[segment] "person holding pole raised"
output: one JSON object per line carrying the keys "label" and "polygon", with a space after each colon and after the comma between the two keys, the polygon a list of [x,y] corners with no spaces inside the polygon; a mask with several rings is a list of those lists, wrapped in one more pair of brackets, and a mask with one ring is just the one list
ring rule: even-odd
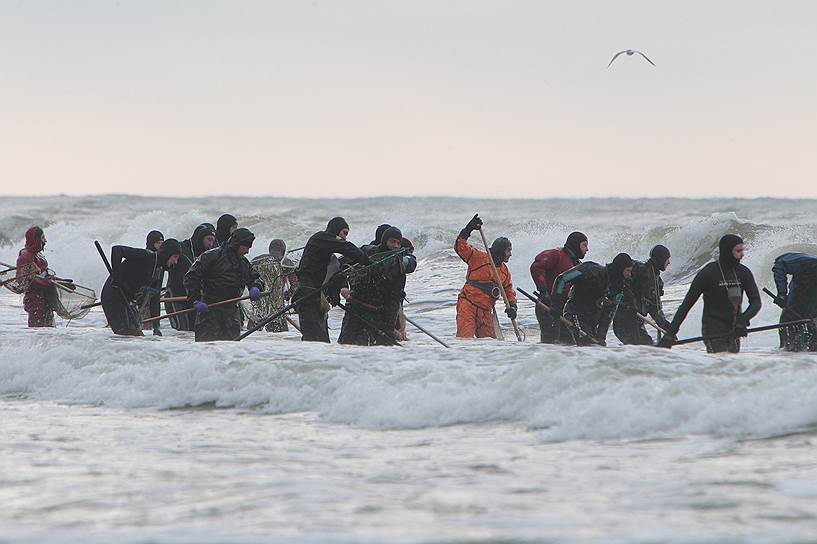
{"label": "person holding pole raised", "polygon": [[[712,353],[726,352],[738,353],[740,349],[740,338],[746,336],[750,321],[761,310],[761,301],[758,288],[752,273],[746,266],[740,263],[744,255],[745,248],[743,239],[737,235],[727,234],[719,240],[719,258],[704,266],[694,277],[688,292],[670,324],[666,334],[658,345],[662,347],[670,347],[677,339],[677,332],[692,307],[703,294],[704,301],[702,324],[702,333],[704,337],[714,336],[718,338],[704,339],[707,352]],[[742,312],[743,294],[748,296],[749,306]]]}
{"label": "person holding pole raised", "polygon": [[255,238],[254,234],[245,228],[237,228],[222,246],[205,252],[198,257],[186,274],[183,282],[189,302],[193,304],[197,314],[195,326],[195,341],[233,340],[240,334],[241,318],[237,301],[222,303],[227,300],[240,298],[246,286],[249,290],[249,299],[255,301],[259,301],[264,284],[245,256],[249,252]]}
{"label": "person holding pole raised", "polygon": [[[486,252],[472,247],[468,240],[473,231],[482,229],[482,222],[477,213],[460,232],[455,242],[454,248],[457,254],[468,266],[465,284],[459,294],[457,304],[457,338],[473,338],[496,337],[493,321],[496,301],[502,298],[507,297],[506,313],[511,320],[515,320],[517,312],[517,301],[510,271],[507,264],[512,254],[512,244],[506,237],[498,237]],[[499,278],[499,285],[495,276]]]}

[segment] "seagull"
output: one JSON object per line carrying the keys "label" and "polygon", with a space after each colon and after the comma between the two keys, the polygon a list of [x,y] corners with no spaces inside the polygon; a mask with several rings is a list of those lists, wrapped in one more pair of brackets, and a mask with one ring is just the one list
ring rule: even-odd
{"label": "seagull", "polygon": [[655,64],[642,52],[637,50],[627,49],[628,50],[623,50],[615,54],[608,65],[608,69],[612,64],[620,55],[626,53],[629,57],[636,53],[640,55],[648,62],[655,67]]}

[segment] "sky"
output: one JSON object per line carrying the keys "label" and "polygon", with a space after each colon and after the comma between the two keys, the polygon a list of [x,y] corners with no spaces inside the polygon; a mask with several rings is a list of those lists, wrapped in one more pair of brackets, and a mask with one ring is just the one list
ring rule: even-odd
{"label": "sky", "polygon": [[[0,195],[132,193],[146,196],[267,195],[310,197],[422,195],[517,198],[637,196],[722,197],[817,197],[817,2],[809,1],[492,1],[477,0],[127,1],[48,1],[0,0]],[[629,48],[642,50],[657,64],[655,68],[637,56],[620,56],[608,70],[607,63],[615,52]]]}

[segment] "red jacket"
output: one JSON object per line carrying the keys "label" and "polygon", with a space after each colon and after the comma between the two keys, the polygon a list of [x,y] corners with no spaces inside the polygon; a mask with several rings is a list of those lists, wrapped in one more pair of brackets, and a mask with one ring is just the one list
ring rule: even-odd
{"label": "red jacket", "polygon": [[[20,251],[16,263],[18,276],[34,272],[28,265],[35,265],[40,273],[45,273],[48,268],[48,264],[41,252],[43,248],[41,236],[38,236],[38,227],[31,227],[26,233],[26,247]],[[23,301],[24,308],[28,313],[40,307],[48,306],[48,290],[53,283],[47,279],[35,278],[26,290]]]}
{"label": "red jacket", "polygon": [[[571,253],[563,248],[556,248],[543,251],[536,256],[530,268],[530,273],[535,284],[540,293],[544,295],[544,293],[551,294],[556,278],[565,271],[577,265],[580,261],[574,257]],[[569,291],[564,294],[565,300]]]}

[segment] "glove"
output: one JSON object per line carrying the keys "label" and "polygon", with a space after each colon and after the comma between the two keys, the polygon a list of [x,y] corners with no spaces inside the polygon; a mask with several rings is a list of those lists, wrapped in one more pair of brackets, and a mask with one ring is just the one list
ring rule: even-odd
{"label": "glove", "polygon": [[207,304],[201,300],[197,301],[192,305],[197,313],[204,313],[208,312],[209,308]]}
{"label": "glove", "polygon": [[261,293],[259,288],[257,287],[251,287],[249,290],[249,297],[251,301],[257,301],[261,299]]}
{"label": "glove", "polygon": [[473,217],[465,227],[460,233],[460,237],[467,239],[473,231],[479,229],[483,225],[482,221],[476,213]]}
{"label": "glove", "polygon": [[748,337],[748,330],[747,332],[748,325],[743,319],[738,318],[735,323],[734,327],[733,332],[737,337]]}
{"label": "glove", "polygon": [[516,319],[517,315],[517,307],[512,305],[511,305],[507,307],[506,306],[505,312],[508,317],[512,320]]}
{"label": "glove", "polygon": [[413,256],[407,255],[402,257],[401,262],[401,268],[404,273],[411,273],[415,271],[417,265],[416,260]]}
{"label": "glove", "polygon": [[787,304],[786,297],[783,296],[779,294],[774,298],[774,304],[778,305],[781,309],[785,309],[787,308]]}
{"label": "glove", "polygon": [[664,335],[656,346],[669,349],[677,340],[677,336],[674,334],[669,332]]}

